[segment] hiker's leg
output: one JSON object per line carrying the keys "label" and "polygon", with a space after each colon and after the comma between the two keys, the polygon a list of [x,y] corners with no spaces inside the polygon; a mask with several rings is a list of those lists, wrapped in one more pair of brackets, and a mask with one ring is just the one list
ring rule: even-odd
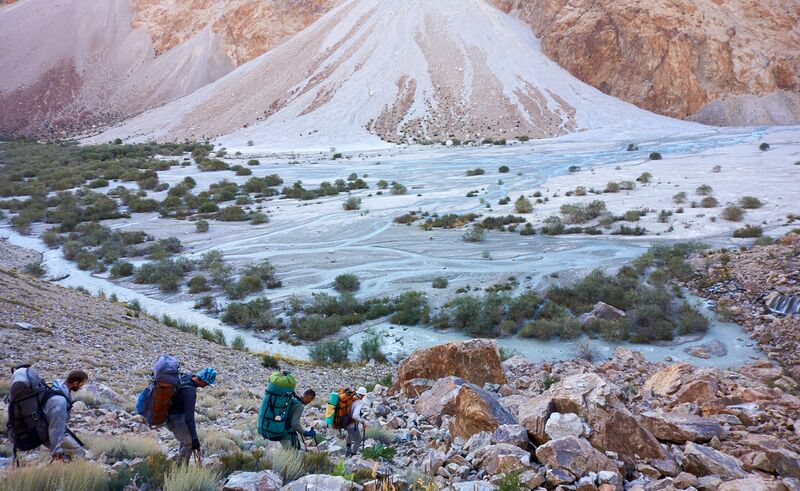
{"label": "hiker's leg", "polygon": [[177,415],[169,415],[167,422],[167,428],[172,432],[179,444],[178,461],[183,464],[188,464],[192,453],[192,439],[184,418],[183,414]]}
{"label": "hiker's leg", "polygon": [[359,424],[353,423],[346,428],[347,436],[346,440],[348,451],[352,456],[358,453],[361,441],[361,435],[359,429]]}
{"label": "hiker's leg", "polygon": [[70,435],[65,435],[65,436],[61,443],[61,449],[68,455],[73,458],[77,457],[84,458],[86,454],[86,450]]}

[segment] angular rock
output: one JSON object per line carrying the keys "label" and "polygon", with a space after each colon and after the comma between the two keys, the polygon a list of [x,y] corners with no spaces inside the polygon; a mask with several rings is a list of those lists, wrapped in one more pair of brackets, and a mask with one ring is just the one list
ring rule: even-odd
{"label": "angular rock", "polygon": [[710,447],[704,446],[689,442],[685,448],[682,457],[682,466],[684,470],[698,476],[716,475],[725,480],[729,480],[746,478],[747,474],[743,469],[739,460],[727,454],[721,452]]}
{"label": "angular rock", "polygon": [[523,449],[527,449],[530,443],[527,431],[523,425],[517,424],[507,424],[498,426],[493,435],[493,441],[498,444],[503,443],[513,445]]}
{"label": "angular rock", "polygon": [[356,483],[347,480],[340,476],[335,476],[316,474],[304,476],[284,486],[281,490],[284,491],[360,491],[364,488]]}
{"label": "angular rock", "polygon": [[455,404],[455,416],[450,429],[454,437],[468,438],[477,433],[483,431],[493,432],[499,426],[505,424],[516,424],[515,418],[499,403],[498,398],[493,394],[473,384],[465,384],[459,391]]}
{"label": "angular rock", "polygon": [[465,381],[457,377],[449,376],[440,379],[435,382],[432,387],[421,394],[417,399],[414,405],[415,409],[420,416],[439,425],[443,415],[454,415],[456,398]]}
{"label": "angular rock", "polygon": [[471,481],[467,482],[459,482],[451,484],[449,489],[452,489],[452,491],[493,491],[497,490],[497,486],[485,481]]}
{"label": "angular rock", "polygon": [[778,448],[765,451],[768,460],[775,470],[780,476],[800,479],[800,455],[785,449]]}
{"label": "angular rock", "polygon": [[594,446],[605,451],[611,451],[617,453],[620,459],[631,465],[635,460],[637,456],[653,463],[658,460],[668,460],[668,455],[658,440],[631,415],[626,409],[622,408],[614,411],[606,418],[591,424],[593,432],[590,436],[590,440]]}
{"label": "angular rock", "polygon": [[576,478],[573,474],[568,471],[564,469],[558,468],[547,469],[545,476],[548,487],[553,487],[557,486],[561,484],[566,484],[574,482]]}
{"label": "angular rock", "polygon": [[681,388],[684,378],[696,368],[687,363],[678,363],[667,367],[655,373],[643,384],[641,392],[646,398],[651,395],[658,396],[665,396],[673,394]]}
{"label": "angular rock", "polygon": [[524,376],[528,376],[532,377],[538,374],[537,366],[525,357],[520,355],[515,355],[507,360],[503,361],[501,365],[508,380],[514,380]]}
{"label": "angular rock", "polygon": [[465,452],[472,453],[483,448],[492,444],[493,434],[487,431],[481,431],[471,436],[465,443],[463,448]]}
{"label": "angular rock", "polygon": [[649,411],[641,414],[641,422],[658,440],[677,443],[684,443],[688,441],[699,442],[708,442],[714,437],[721,437],[724,431],[719,422],[713,419],[690,415],[683,415],[653,411]]}
{"label": "angular rock", "polygon": [[583,326],[602,321],[611,322],[626,317],[626,312],[601,301],[596,303],[591,311],[581,315],[578,320]]}
{"label": "angular rock", "polygon": [[616,466],[606,455],[595,449],[587,440],[570,436],[548,442],[536,449],[536,456],[538,461],[551,467],[564,469],[576,476],[583,476],[590,472],[610,471],[617,472]]}
{"label": "angular rock", "polygon": [[548,395],[544,394],[531,399],[527,404],[520,405],[518,417],[519,421],[526,429],[531,440],[538,445],[545,444],[549,439],[545,431],[546,423],[554,409],[553,399]]}
{"label": "angular rock", "polygon": [[702,379],[690,382],[681,387],[676,393],[676,404],[689,403],[700,403],[714,399],[716,395],[718,387],[716,381],[710,380]]}
{"label": "angular rock", "polygon": [[569,436],[581,437],[583,436],[588,437],[591,431],[587,424],[575,413],[568,413],[564,414],[556,412],[550,415],[545,426],[545,432],[550,439],[557,439]]}
{"label": "angular rock", "polygon": [[642,353],[630,350],[630,349],[622,347],[615,348],[612,358],[612,363],[620,365],[623,367],[630,368],[637,367],[647,362]]}
{"label": "angular rock", "polygon": [[283,481],[280,475],[270,470],[258,472],[244,472],[238,471],[231,474],[222,486],[222,491],[276,491],[281,489]]}
{"label": "angular rock", "polygon": [[760,477],[753,476],[747,478],[728,481],[721,484],[717,489],[717,491],[786,491],[786,487],[782,482],[778,481],[767,480]]}
{"label": "angular rock", "polygon": [[429,475],[435,475],[439,469],[446,463],[446,455],[439,450],[431,449],[423,460],[421,466],[422,471]]}
{"label": "angular rock", "polygon": [[501,359],[496,341],[483,339],[474,339],[443,344],[414,352],[399,365],[397,375],[396,390],[400,388],[406,381],[417,378],[422,378],[436,380],[448,376],[456,376],[468,382],[481,386],[487,383],[504,385],[507,381],[503,371]]}
{"label": "angular rock", "polygon": [[479,468],[487,471],[489,475],[496,475],[511,471],[528,469],[530,466],[530,453],[514,445],[502,443],[485,447],[476,452],[474,462],[475,466]]}

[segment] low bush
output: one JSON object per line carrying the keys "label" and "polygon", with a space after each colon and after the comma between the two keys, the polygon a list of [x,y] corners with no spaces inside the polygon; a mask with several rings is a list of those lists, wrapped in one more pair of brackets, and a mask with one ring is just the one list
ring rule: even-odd
{"label": "low bush", "polygon": [[263,353],[261,356],[261,365],[268,369],[277,370],[280,366],[279,359],[272,355],[268,353]]}
{"label": "low bush", "polygon": [[682,204],[686,202],[687,198],[687,193],[685,192],[680,192],[676,194],[672,197],[672,199],[673,203],[678,204]]}
{"label": "low bush", "polygon": [[255,212],[250,214],[250,225],[258,225],[262,224],[269,223],[269,217],[263,213],[259,212]]}
{"label": "low bush", "polygon": [[317,364],[338,364],[346,362],[353,347],[351,342],[345,338],[341,340],[317,344],[308,348],[309,358]]}
{"label": "low bush", "polygon": [[734,206],[731,206],[724,208],[721,215],[724,220],[731,221],[741,221],[744,215],[744,211],[742,208]]}
{"label": "low bush", "polygon": [[236,335],[230,344],[231,348],[238,351],[245,351],[247,350],[246,345],[246,343],[244,339],[241,335]]}
{"label": "low bush", "polygon": [[733,238],[757,238],[763,236],[763,231],[762,227],[753,225],[748,225],[733,232]]}
{"label": "low bush", "polygon": [[545,219],[541,228],[541,233],[547,235],[559,235],[565,232],[565,226],[560,218],[556,216],[552,216]]}
{"label": "low bush", "polygon": [[443,289],[448,287],[448,282],[447,278],[443,277],[436,277],[432,282],[432,288],[439,289]]}
{"label": "low bush", "polygon": [[662,159],[662,155],[658,152],[651,152],[649,155],[649,159],[652,160],[660,160]]}
{"label": "low bush", "polygon": [[585,223],[602,215],[607,210],[604,201],[596,200],[589,203],[565,204],[561,206],[560,211],[565,217],[567,223]]}
{"label": "low bush", "polygon": [[392,182],[390,190],[391,194],[396,195],[401,195],[406,194],[407,190],[407,188],[403,185],[397,182]]}
{"label": "low bush", "polygon": [[525,214],[533,212],[533,206],[529,200],[523,196],[520,196],[514,203],[516,213]]}
{"label": "low bush", "polygon": [[652,178],[652,174],[648,172],[644,172],[635,180],[644,184],[651,182]]}
{"label": "low bush", "polygon": [[42,465],[27,465],[5,474],[0,482],[0,491],[106,491],[108,482],[105,471],[101,466],[85,461],[77,461],[69,463],[54,463],[46,466]]}
{"label": "low bush", "polygon": [[632,227],[625,225],[620,225],[619,228],[611,232],[611,235],[636,236],[641,236],[647,234],[647,230],[641,226]]}
{"label": "low bush", "polygon": [[158,442],[151,438],[145,437],[117,435],[113,438],[103,437],[90,437],[86,439],[86,443],[89,449],[96,455],[104,454],[108,457],[117,461],[126,459],[145,458],[160,452],[160,448]]}
{"label": "low bush", "polygon": [[473,169],[469,169],[466,171],[466,175],[469,176],[476,176],[483,175],[485,174],[485,170],[481,168],[477,168]]}
{"label": "low bush", "polygon": [[165,477],[163,491],[217,491],[217,482],[220,477],[216,470],[210,467],[180,466],[174,466]]}
{"label": "low bush", "polygon": [[401,294],[397,299],[395,303],[395,312],[390,319],[391,323],[403,325],[415,325],[427,323],[429,319],[430,308],[424,293],[416,291],[409,291]]}
{"label": "low bush", "polygon": [[355,197],[349,197],[343,204],[343,209],[347,211],[352,211],[359,210],[361,206],[361,202],[362,202],[361,198]]}
{"label": "low bush", "polygon": [[371,360],[382,363],[386,362],[386,356],[382,351],[383,339],[379,334],[373,333],[369,333],[364,339],[361,344],[359,352],[359,356],[362,361],[367,362]]}
{"label": "low bush", "polygon": [[209,291],[210,287],[205,276],[201,275],[198,275],[191,278],[188,283],[189,293],[194,294]]}
{"label": "low bush", "polygon": [[739,202],[740,206],[745,209],[755,209],[759,208],[763,206],[763,204],[758,198],[750,196],[745,196],[741,198],[740,197]]}
{"label": "low bush", "polygon": [[362,454],[365,459],[374,460],[392,460],[396,454],[396,450],[393,448],[380,443],[376,445],[371,447],[367,447],[363,449]]}
{"label": "low bush", "polygon": [[504,165],[503,165],[498,168],[498,172],[501,173],[508,173],[510,170],[508,166]]}
{"label": "low bush", "polygon": [[209,222],[205,220],[201,219],[195,223],[196,231],[199,233],[205,233],[209,231]]}
{"label": "low bush", "polygon": [[616,193],[620,191],[620,186],[618,183],[614,182],[608,182],[604,190],[605,193]]}
{"label": "low bush", "polygon": [[334,281],[334,287],[337,291],[342,292],[352,292],[357,291],[360,287],[360,281],[356,275],[350,274],[341,274],[336,277]]}
{"label": "low bush", "polygon": [[770,145],[767,143],[761,143],[758,148],[762,151],[766,151],[770,149]]}
{"label": "low bush", "polygon": [[240,303],[234,302],[228,305],[221,318],[224,323],[241,327],[263,330],[282,326],[276,318],[271,308],[271,302],[265,297],[261,297],[245,303]]}
{"label": "low bush", "polygon": [[31,262],[26,264],[24,268],[24,272],[30,275],[37,277],[41,277],[46,274],[46,270],[41,262]]}
{"label": "low bush", "polygon": [[482,226],[476,225],[462,235],[462,239],[466,242],[475,243],[479,243],[484,241],[486,237],[486,231]]}
{"label": "low bush", "polygon": [[704,184],[696,188],[696,193],[699,195],[703,196],[707,196],[713,193],[713,188],[706,184]]}
{"label": "low bush", "polygon": [[291,328],[292,333],[299,339],[307,341],[316,341],[326,337],[337,333],[343,325],[342,319],[338,315],[327,317],[317,314],[313,314],[304,317],[294,322]]}
{"label": "low bush", "polygon": [[712,208],[717,207],[719,203],[717,199],[711,196],[705,196],[700,202],[700,206],[704,208]]}

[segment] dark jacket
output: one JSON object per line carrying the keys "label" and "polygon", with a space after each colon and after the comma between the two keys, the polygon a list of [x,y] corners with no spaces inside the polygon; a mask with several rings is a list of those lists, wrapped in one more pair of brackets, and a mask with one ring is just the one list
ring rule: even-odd
{"label": "dark jacket", "polygon": [[195,423],[196,393],[198,384],[188,376],[181,376],[179,387],[176,391],[169,409],[169,415],[171,416],[183,414],[185,423],[193,440],[198,440]]}

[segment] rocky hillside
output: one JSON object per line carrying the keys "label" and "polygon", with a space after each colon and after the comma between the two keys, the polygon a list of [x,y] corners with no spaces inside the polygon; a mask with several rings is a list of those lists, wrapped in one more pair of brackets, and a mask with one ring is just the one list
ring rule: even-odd
{"label": "rocky hillside", "polygon": [[492,0],[502,9],[512,13],[531,25],[545,53],[580,79],[607,93],[654,112],[680,118],[692,118],[708,124],[786,124],[800,122],[800,32],[795,28],[800,22],[800,11],[794,1],[778,0],[692,1],[647,2],[610,0]]}

